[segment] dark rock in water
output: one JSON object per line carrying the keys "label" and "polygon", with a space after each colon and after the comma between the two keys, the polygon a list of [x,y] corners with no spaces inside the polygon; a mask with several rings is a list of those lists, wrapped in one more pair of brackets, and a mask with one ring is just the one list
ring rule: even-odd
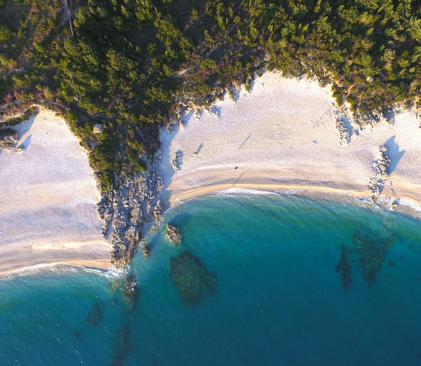
{"label": "dark rock in water", "polygon": [[341,247],[341,257],[335,269],[340,275],[342,280],[343,286],[345,290],[349,289],[352,283],[352,280],[351,265],[349,261],[348,257],[352,252],[352,250],[347,248],[343,245]]}
{"label": "dark rock in water", "polygon": [[169,242],[176,245],[181,245],[182,238],[181,235],[179,228],[178,229],[175,225],[169,224],[167,224],[165,232],[166,237]]}
{"label": "dark rock in water", "polygon": [[125,361],[129,354],[130,350],[130,327],[126,324],[118,333],[116,339],[116,343],[115,352],[111,362],[109,365],[112,366],[123,366]]}
{"label": "dark rock in water", "polygon": [[126,283],[123,289],[122,295],[124,303],[124,315],[126,316],[130,314],[133,310],[136,304],[138,295],[138,287],[136,279],[133,275],[128,275],[126,279]]}
{"label": "dark rock in water", "polygon": [[170,259],[171,273],[171,279],[180,293],[183,301],[187,305],[192,306],[197,305],[200,301],[204,292],[211,294],[216,290],[217,284],[217,277],[215,273],[208,270],[203,264],[200,258],[193,255],[189,251],[185,251],[178,256]]}
{"label": "dark rock in water", "polygon": [[383,261],[385,260],[388,248],[392,245],[394,238],[393,233],[390,233],[387,237],[383,237],[377,233],[369,232],[363,232],[359,229],[354,232],[353,243],[355,252],[359,255],[359,261],[362,266],[364,278],[370,286],[374,286],[378,274],[381,270]]}
{"label": "dark rock in water", "polygon": [[81,333],[78,329],[76,332],[76,338],[80,339],[81,337]]}
{"label": "dark rock in water", "polygon": [[97,325],[101,323],[103,318],[103,313],[105,306],[104,302],[96,301],[92,307],[85,321],[92,325]]}
{"label": "dark rock in water", "polygon": [[142,251],[144,258],[148,258],[151,250],[152,250],[152,245],[149,243],[144,243],[142,250]]}

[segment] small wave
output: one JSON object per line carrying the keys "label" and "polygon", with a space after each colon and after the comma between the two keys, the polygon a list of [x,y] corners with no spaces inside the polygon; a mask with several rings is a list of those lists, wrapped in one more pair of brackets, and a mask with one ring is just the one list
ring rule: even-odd
{"label": "small wave", "polygon": [[126,271],[119,270],[115,268],[112,268],[105,270],[97,268],[88,267],[82,266],[76,266],[76,268],[81,270],[85,272],[92,273],[108,278],[118,278],[126,274]]}
{"label": "small wave", "polygon": [[299,194],[305,192],[305,190],[303,189],[285,189],[287,190],[282,190],[278,192],[284,195],[294,195]]}
{"label": "small wave", "polygon": [[274,191],[269,191],[253,189],[239,188],[230,188],[216,193],[217,196],[232,195],[239,195],[237,194],[244,195],[277,195],[278,193]]}
{"label": "small wave", "polygon": [[408,207],[416,211],[417,212],[421,213],[421,205],[411,200],[405,199],[397,199],[396,202],[400,205]]}
{"label": "small wave", "polygon": [[8,280],[16,278],[25,276],[48,272],[69,272],[73,273],[77,272],[78,267],[71,266],[62,264],[52,263],[47,264],[41,264],[20,268],[4,274],[0,275],[0,279],[4,280]]}
{"label": "small wave", "polygon": [[58,274],[63,273],[69,273],[86,272],[91,273],[108,278],[116,278],[122,276],[124,273],[113,268],[106,270],[78,265],[72,265],[60,263],[49,263],[45,264],[41,264],[20,268],[4,274],[0,276],[0,280],[11,280],[20,277],[49,273],[47,272]]}

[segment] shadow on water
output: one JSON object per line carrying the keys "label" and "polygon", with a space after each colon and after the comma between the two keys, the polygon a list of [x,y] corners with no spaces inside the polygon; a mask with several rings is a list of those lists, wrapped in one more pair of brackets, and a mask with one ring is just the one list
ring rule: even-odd
{"label": "shadow on water", "polygon": [[386,141],[384,145],[387,147],[390,160],[389,174],[393,173],[402,157],[404,156],[405,150],[403,150],[399,151],[399,146],[397,142],[395,141],[396,135],[390,138]]}

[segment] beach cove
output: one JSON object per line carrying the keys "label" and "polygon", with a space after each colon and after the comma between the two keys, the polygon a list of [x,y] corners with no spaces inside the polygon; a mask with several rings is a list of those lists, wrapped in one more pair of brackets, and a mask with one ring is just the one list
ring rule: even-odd
{"label": "beach cove", "polygon": [[358,126],[349,110],[336,107],[329,87],[320,87],[316,81],[283,78],[281,73],[267,73],[256,79],[251,94],[242,89],[237,94],[235,101],[226,94],[225,101],[217,102],[209,111],[189,110],[181,123],[168,131],[161,130],[162,156],[161,168],[166,189],[162,196],[165,203],[171,204],[198,196],[235,188],[286,191],[309,192],[336,195],[349,195],[365,199],[370,197],[369,185],[373,175],[373,165],[379,158],[379,146],[387,146],[390,161],[389,174],[382,188],[379,203],[388,209],[393,202],[406,203],[406,207],[397,206],[396,210],[416,215],[421,201],[421,153],[419,121],[415,111],[398,111],[388,122],[371,121],[372,125]]}
{"label": "beach cove", "polygon": [[[0,360],[1,364],[64,365],[88,364],[99,365],[257,365],[325,364],[362,365],[411,365],[419,361],[421,352],[419,277],[420,245],[419,220],[384,209],[397,199],[404,201],[396,209],[417,217],[418,183],[417,159],[419,152],[417,119],[413,111],[396,115],[395,125],[383,123],[351,135],[349,141],[342,140],[337,127],[337,115],[328,90],[311,81],[283,79],[277,74],[266,74],[256,82],[252,94],[242,94],[236,103],[228,99],[196,119],[194,113],[173,131],[161,130],[162,156],[151,169],[151,174],[163,173],[162,203],[170,206],[158,223],[145,232],[143,242],[151,248],[147,258],[139,251],[132,261],[128,273],[138,281],[138,293],[128,311],[122,292],[126,279],[111,271],[86,271],[86,267],[108,269],[111,246],[101,235],[103,225],[96,210],[100,199],[86,154],[63,120],[47,110],[19,125],[21,152],[8,151],[0,153],[4,168],[0,175],[3,193],[1,230],[9,230],[0,245],[5,271],[26,267],[34,270],[12,273],[0,282],[0,323]],[[369,203],[369,185],[380,146],[388,142],[391,169],[376,205]],[[179,244],[169,243],[165,233],[167,223],[178,227],[182,240]],[[254,106],[255,114],[243,113],[248,106]],[[253,94],[270,85],[269,93]],[[412,212],[407,211],[406,201],[413,204]],[[262,99],[262,108],[255,106]]]}
{"label": "beach cove", "polygon": [[[364,206],[370,203],[369,185],[373,177],[373,166],[379,157],[379,146],[386,145],[390,161],[387,175],[380,196],[376,202],[380,207],[420,217],[421,156],[419,120],[414,111],[398,111],[389,122],[374,123],[363,127],[356,124],[350,111],[336,107],[329,88],[319,86],[315,81],[283,78],[280,73],[268,72],[257,78],[250,93],[241,89],[207,111],[197,110],[188,111],[182,121],[171,129],[161,128],[161,160],[149,169],[157,176],[149,178],[150,183],[138,186],[152,190],[152,209],[147,201],[134,201],[134,205],[146,206],[146,214],[152,216],[160,187],[155,191],[153,179],[163,179],[163,189],[160,195],[164,208],[192,198],[224,191],[231,194],[247,194],[249,189],[264,192],[274,191],[312,197],[316,199],[331,199]],[[104,269],[110,268],[109,254],[112,246],[101,234],[104,224],[96,211],[100,196],[87,156],[64,121],[50,112],[42,109],[40,114],[19,125],[19,151],[1,151],[0,158],[3,168],[0,175],[1,191],[2,235],[0,241],[0,249],[3,253],[0,273],[36,266],[59,264],[79,265]],[[116,228],[118,224],[113,221],[109,226]],[[130,234],[130,224],[125,230]]]}

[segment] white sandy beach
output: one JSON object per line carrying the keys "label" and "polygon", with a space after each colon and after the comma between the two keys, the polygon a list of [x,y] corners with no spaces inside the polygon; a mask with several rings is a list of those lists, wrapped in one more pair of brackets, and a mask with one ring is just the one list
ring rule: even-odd
{"label": "white sandy beach", "polygon": [[96,205],[100,198],[86,152],[81,147],[63,119],[56,117],[53,112],[42,110],[37,116],[15,127],[19,132],[19,146],[23,144],[27,148],[22,152],[0,150],[0,274],[41,264],[71,264],[105,269],[110,266],[110,245],[101,235],[101,222],[97,214]]}
{"label": "white sandy beach", "polygon": [[[384,144],[388,146],[391,162],[390,169],[391,173],[381,196],[390,199],[407,199],[421,203],[421,130],[415,112],[408,111],[397,115],[394,124],[380,123],[373,129],[368,128],[353,135],[350,144],[339,145],[334,102],[329,88],[322,88],[315,81],[286,79],[278,73],[267,73],[257,80],[251,93],[241,92],[239,100],[235,102],[228,98],[216,104],[214,113],[205,112],[200,118],[191,112],[186,116],[184,125],[172,131],[162,131],[161,138],[163,149],[161,165],[166,189],[162,199],[172,204],[182,200],[231,188],[248,188],[279,191],[292,189],[349,194],[360,197],[369,197],[368,185],[372,174],[372,165],[378,156],[379,146]],[[172,162],[177,152],[183,157],[180,171],[174,171]]]}

